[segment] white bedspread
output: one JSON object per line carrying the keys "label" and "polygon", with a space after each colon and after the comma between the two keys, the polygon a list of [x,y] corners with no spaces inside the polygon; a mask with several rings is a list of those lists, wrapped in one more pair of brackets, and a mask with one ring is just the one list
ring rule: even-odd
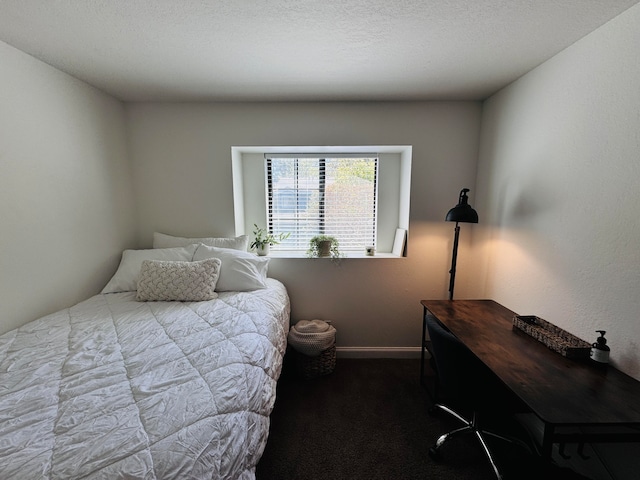
{"label": "white bedspread", "polygon": [[255,477],[255,467],[264,449],[289,326],[289,299],[283,284],[269,278],[267,290],[221,293],[218,299],[206,302],[136,302],[135,292],[97,295],[71,308],[47,316],[0,336],[0,479],[114,479],[118,478],[137,479],[247,479]]}

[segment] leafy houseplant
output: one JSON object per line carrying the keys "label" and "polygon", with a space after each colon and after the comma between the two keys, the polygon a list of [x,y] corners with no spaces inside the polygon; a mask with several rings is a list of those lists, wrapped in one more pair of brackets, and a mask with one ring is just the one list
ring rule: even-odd
{"label": "leafy houseplant", "polygon": [[339,258],[343,255],[339,249],[339,243],[336,237],[325,235],[316,235],[310,239],[307,253],[308,257],[331,257],[335,259]]}
{"label": "leafy houseplant", "polygon": [[254,224],[254,229],[253,233],[254,237],[254,241],[250,245],[251,250],[255,248],[258,254],[262,256],[269,254],[269,247],[277,244],[289,237],[290,233],[282,233],[275,235],[268,232],[267,229],[261,228]]}

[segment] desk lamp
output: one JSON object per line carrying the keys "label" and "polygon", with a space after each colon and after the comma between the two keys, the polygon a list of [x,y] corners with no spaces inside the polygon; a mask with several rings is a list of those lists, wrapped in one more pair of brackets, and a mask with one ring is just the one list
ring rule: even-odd
{"label": "desk lamp", "polygon": [[467,192],[469,192],[469,188],[463,188],[460,193],[458,204],[449,211],[446,216],[446,221],[456,222],[453,248],[452,261],[450,273],[449,294],[449,300],[453,299],[455,277],[459,235],[460,229],[459,222],[470,223],[478,223],[478,214],[468,203],[468,199]]}

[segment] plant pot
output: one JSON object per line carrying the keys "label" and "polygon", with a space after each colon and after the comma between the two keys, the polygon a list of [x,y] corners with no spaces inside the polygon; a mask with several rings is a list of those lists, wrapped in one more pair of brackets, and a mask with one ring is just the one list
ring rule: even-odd
{"label": "plant pot", "polygon": [[331,249],[332,243],[329,239],[325,241],[320,241],[318,244],[318,256],[321,257],[327,257],[331,256]]}
{"label": "plant pot", "polygon": [[256,247],[256,251],[258,255],[259,256],[266,256],[268,255],[270,250],[270,245],[268,244],[267,244],[260,246]]}

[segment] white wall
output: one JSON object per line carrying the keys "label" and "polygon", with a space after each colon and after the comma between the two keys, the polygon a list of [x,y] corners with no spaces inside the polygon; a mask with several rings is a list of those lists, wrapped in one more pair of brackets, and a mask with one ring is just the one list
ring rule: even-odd
{"label": "white wall", "polygon": [[99,292],[116,268],[123,248],[134,246],[135,234],[132,183],[127,155],[124,108],[121,103],[89,86],[5,44],[0,42],[0,173],[0,297],[2,301],[0,320],[0,334],[40,316],[68,306]]}
{"label": "white wall", "polygon": [[518,313],[538,315],[590,342],[596,339],[595,329],[606,329],[615,365],[640,380],[640,219],[637,213],[640,202],[640,30],[640,5],[637,5],[559,54],[485,102],[483,110],[477,201],[481,222],[475,232],[474,242],[477,247],[479,282],[474,295],[493,298]]}
{"label": "white wall", "polygon": [[[419,301],[423,298],[445,298],[447,291],[453,225],[443,221],[446,211],[456,205],[460,188],[472,186],[475,180],[481,104],[474,102],[427,103],[381,103],[181,104],[128,104],[135,186],[137,194],[140,246],[150,246],[154,230],[177,235],[231,235],[235,234],[231,172],[231,146],[263,145],[413,145],[411,212],[407,258],[397,259],[347,259],[338,266],[325,259],[271,259],[270,274],[283,281],[289,290],[292,302],[292,320],[319,318],[332,320],[338,329],[338,347],[385,348],[419,347],[422,311]],[[462,239],[456,292],[461,299],[464,295],[470,270],[465,267],[466,248],[470,237],[465,229]]]}

